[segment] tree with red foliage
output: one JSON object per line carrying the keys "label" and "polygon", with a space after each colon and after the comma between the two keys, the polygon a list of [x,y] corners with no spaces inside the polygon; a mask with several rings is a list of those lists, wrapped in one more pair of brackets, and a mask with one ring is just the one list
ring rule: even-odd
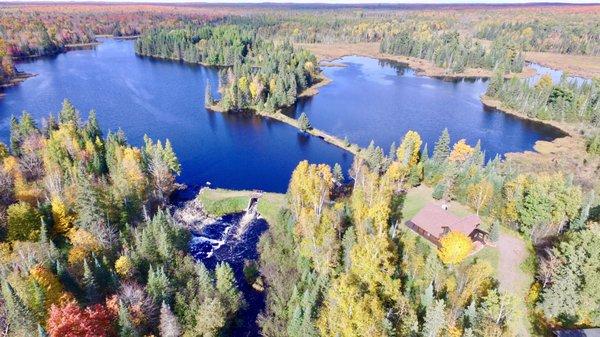
{"label": "tree with red foliage", "polygon": [[79,307],[76,302],[73,300],[64,303],[60,306],[52,305],[47,323],[47,331],[51,337],[111,337],[116,336],[115,329],[113,323],[115,318],[112,312],[102,304],[98,304],[84,308]]}

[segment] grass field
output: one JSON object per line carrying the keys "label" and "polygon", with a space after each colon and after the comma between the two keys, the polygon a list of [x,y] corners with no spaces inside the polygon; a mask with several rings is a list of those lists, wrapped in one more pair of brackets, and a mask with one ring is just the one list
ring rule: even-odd
{"label": "grass field", "polygon": [[[244,211],[247,206],[251,195],[254,191],[240,191],[221,189],[203,189],[198,197],[204,206],[205,210],[210,214],[214,216],[222,216],[226,214]],[[278,212],[285,204],[285,195],[276,193],[264,193],[258,203],[258,212],[270,223],[274,222],[277,218]]]}

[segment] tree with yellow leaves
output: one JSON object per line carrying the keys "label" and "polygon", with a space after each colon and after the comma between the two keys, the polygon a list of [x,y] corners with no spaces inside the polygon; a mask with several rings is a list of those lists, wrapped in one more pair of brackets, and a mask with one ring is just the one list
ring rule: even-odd
{"label": "tree with yellow leaves", "polygon": [[438,254],[441,260],[446,264],[459,264],[470,254],[473,249],[473,243],[467,235],[456,231],[451,231],[440,239],[440,247],[438,251]]}
{"label": "tree with yellow leaves", "polygon": [[60,303],[59,301],[64,294],[64,289],[57,276],[45,267],[38,265],[30,270],[30,280],[38,283],[42,288],[44,292],[44,304],[47,310],[51,305]]}
{"label": "tree with yellow leaves", "polygon": [[471,156],[474,152],[474,148],[467,144],[465,139],[461,139],[456,143],[454,144],[452,152],[451,152],[449,157],[449,161],[454,162],[463,162]]}
{"label": "tree with yellow leaves", "polygon": [[89,232],[85,230],[80,228],[81,229],[71,230],[68,235],[74,247],[69,251],[68,258],[68,262],[73,265],[83,261],[87,257],[89,253],[96,252],[100,250],[101,246],[97,239]]}
{"label": "tree with yellow leaves", "polygon": [[467,192],[468,200],[471,206],[476,209],[477,215],[479,215],[480,210],[484,207],[490,202],[494,192],[494,188],[492,184],[486,179],[482,179],[481,181],[475,184],[469,186]]}
{"label": "tree with yellow leaves", "polygon": [[422,143],[420,135],[416,131],[409,130],[404,137],[401,144],[398,148],[396,153],[397,159],[401,164],[409,169],[416,165],[419,159],[419,154]]}
{"label": "tree with yellow leaves", "polygon": [[74,214],[70,214],[65,204],[61,199],[57,197],[53,197],[51,200],[51,208],[53,220],[53,233],[59,235],[66,234],[72,228],[75,218]]}
{"label": "tree with yellow leaves", "polygon": [[115,269],[118,275],[126,279],[132,276],[134,270],[134,266],[132,261],[130,257],[126,255],[121,255],[115,262]]}
{"label": "tree with yellow leaves", "polygon": [[376,295],[363,292],[360,285],[352,275],[344,274],[334,281],[328,293],[317,324],[320,332],[322,336],[348,337],[363,336],[380,337],[387,336],[384,325],[386,313],[383,304]]}

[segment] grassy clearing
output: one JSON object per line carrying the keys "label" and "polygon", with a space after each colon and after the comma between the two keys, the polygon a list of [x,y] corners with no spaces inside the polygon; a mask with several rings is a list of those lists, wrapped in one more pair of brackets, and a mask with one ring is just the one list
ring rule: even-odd
{"label": "grassy clearing", "polygon": [[[427,203],[440,203],[440,201],[434,199],[432,196],[433,188],[423,185],[419,186],[411,189],[407,192],[402,211],[403,218],[402,221],[404,222],[410,219],[416,215],[418,211],[422,209]],[[457,216],[462,217],[473,213],[469,208],[455,201],[447,203],[449,211]]]}
{"label": "grassy clearing", "polygon": [[[198,197],[204,206],[206,211],[213,216],[222,216],[226,214],[244,211],[248,204],[252,191],[241,191],[221,189],[203,189]],[[279,211],[285,204],[285,195],[276,193],[264,193],[259,201],[258,208],[259,213],[270,223],[275,221]]]}

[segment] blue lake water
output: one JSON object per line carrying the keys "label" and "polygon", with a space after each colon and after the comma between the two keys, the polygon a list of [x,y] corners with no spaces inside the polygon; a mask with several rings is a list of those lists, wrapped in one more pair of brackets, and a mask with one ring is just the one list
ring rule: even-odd
{"label": "blue lake water", "polygon": [[[85,117],[90,109],[95,109],[104,131],[123,129],[132,145],[141,145],[144,133],[155,139],[170,139],[182,164],[182,175],[178,180],[194,188],[209,182],[215,187],[285,192],[293,168],[303,159],[316,163],[341,164],[346,172],[352,161],[351,155],[317,138],[306,136],[286,124],[240,113],[226,114],[210,112],[203,107],[205,81],[218,82],[216,69],[175,62],[149,59],[134,55],[133,41],[107,39],[94,49],[74,51],[17,65],[19,70],[38,74],[19,85],[5,90],[5,95],[0,101],[0,140],[8,143],[11,115],[27,110],[40,122],[51,113],[57,113],[64,98],[70,98]],[[316,96],[302,100],[289,113],[298,115],[302,111],[306,112],[314,126],[364,146],[372,140],[386,149],[394,140],[397,144],[408,129],[417,130],[428,144],[433,144],[444,127],[448,127],[454,141],[464,137],[471,145],[480,139],[488,157],[514,151],[531,150],[536,140],[550,140],[560,135],[553,129],[482,107],[479,97],[486,89],[487,83],[481,80],[448,82],[428,77],[416,76],[411,69],[395,64],[362,57],[346,57],[341,60],[347,67],[326,67],[323,72],[334,81],[322,88]]]}
{"label": "blue lake water", "polygon": [[4,91],[5,95],[0,101],[0,141],[9,142],[10,116],[27,109],[39,122],[50,113],[58,113],[64,98],[70,98],[85,118],[89,110],[95,109],[100,123],[105,131],[123,129],[130,143],[141,146],[144,133],[155,139],[170,139],[182,165],[182,175],[177,180],[192,187],[211,182],[213,187],[237,189],[261,189],[266,191],[285,192],[293,169],[303,159],[332,165],[337,162],[347,169],[352,161],[352,155],[319,139],[301,134],[294,128],[280,122],[267,120],[247,114],[225,114],[210,112],[204,108],[204,90],[207,79],[218,84],[216,69],[174,62],[154,60],[134,55],[133,42],[109,39],[94,49],[73,51],[17,65],[19,70],[38,75]]}
{"label": "blue lake water", "polygon": [[341,137],[347,136],[350,141],[366,147],[372,139],[386,150],[394,141],[398,145],[403,135],[410,129],[419,132],[431,151],[433,145],[445,127],[448,127],[453,143],[463,138],[473,146],[479,139],[488,158],[510,152],[531,150],[537,140],[551,140],[561,135],[557,130],[539,123],[523,120],[483,106],[479,98],[487,89],[487,80],[466,80],[446,81],[424,76],[417,76],[413,70],[397,63],[393,63],[364,57],[352,56],[335,61],[347,65],[343,67],[324,67],[324,74],[334,81],[329,85],[321,88],[319,94],[307,99],[303,99],[295,108],[293,113],[297,116],[302,112],[306,113],[312,125]]}

